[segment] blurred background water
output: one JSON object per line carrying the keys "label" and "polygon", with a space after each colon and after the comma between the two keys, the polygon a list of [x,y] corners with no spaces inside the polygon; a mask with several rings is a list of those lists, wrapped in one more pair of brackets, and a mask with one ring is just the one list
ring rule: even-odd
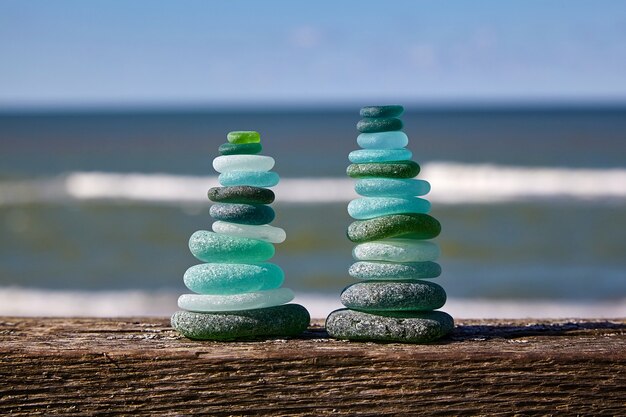
{"label": "blurred background water", "polygon": [[[187,239],[197,229],[210,229],[206,191],[217,183],[211,162],[229,130],[261,131],[265,155],[274,156],[281,179],[274,208],[278,214],[273,224],[285,228],[288,236],[273,260],[286,271],[286,283],[317,318],[339,305],[339,291],[353,280],[347,275],[352,245],[344,235],[350,220],[345,207],[354,194],[353,181],[345,176],[348,153],[356,148],[358,109],[363,105],[405,102],[407,110],[403,118],[415,160],[423,167],[419,177],[431,182],[432,214],[441,221],[442,275],[438,280],[450,297],[444,309],[459,317],[625,316],[626,310],[626,116],[625,41],[625,21],[614,18],[606,3],[592,14],[583,3],[575,2],[563,19],[558,9],[545,10],[561,20],[536,22],[528,5],[516,21],[507,7],[482,2],[479,8],[495,10],[489,17],[468,11],[460,26],[451,25],[466,6],[447,16],[441,6],[401,4],[398,8],[414,14],[432,12],[433,22],[406,28],[380,16],[379,24],[390,29],[372,48],[382,52],[367,70],[357,43],[369,37],[364,32],[341,32],[339,22],[352,11],[338,11],[333,21],[317,10],[282,10],[295,21],[293,27],[269,17],[261,28],[276,30],[230,33],[228,27],[205,28],[197,15],[161,5],[147,14],[171,22],[169,30],[133,11],[117,21],[125,6],[113,2],[97,22],[84,6],[72,5],[64,27],[56,18],[63,8],[46,6],[36,10],[14,4],[0,6],[0,51],[7,58],[0,67],[0,314],[53,315],[168,314],[175,310],[176,297],[185,291],[181,274],[197,262],[187,250]],[[222,5],[211,9],[194,2],[194,9],[209,22],[235,16],[253,20],[252,2],[243,10]],[[341,52],[353,56],[363,75],[346,79]],[[195,52],[198,36],[215,49],[199,62]],[[382,57],[408,66],[403,74],[390,67],[378,72]],[[517,54],[509,55],[520,39],[542,47],[532,53],[520,47]],[[479,44],[454,43],[465,33],[477,33]],[[406,49],[389,49],[384,42],[407,37]],[[270,42],[284,27],[289,46]],[[282,48],[291,61],[276,61],[271,48]],[[162,73],[154,72],[156,56],[169,60]],[[257,66],[233,69],[254,55]],[[171,49],[153,50],[160,39],[170,42]],[[456,46],[465,61],[456,63],[450,55]],[[117,35],[104,29],[106,22],[116,22]],[[591,63],[571,65],[575,55]],[[579,39],[581,21],[589,34]],[[63,44],[73,53],[58,56]],[[390,81],[364,82],[384,75]],[[257,55],[255,41],[268,56]],[[193,79],[205,69],[211,74]],[[127,66],[121,74],[115,63]],[[364,12],[363,20],[377,17]],[[219,63],[231,62],[219,72]],[[192,59],[187,67],[180,58]]]}

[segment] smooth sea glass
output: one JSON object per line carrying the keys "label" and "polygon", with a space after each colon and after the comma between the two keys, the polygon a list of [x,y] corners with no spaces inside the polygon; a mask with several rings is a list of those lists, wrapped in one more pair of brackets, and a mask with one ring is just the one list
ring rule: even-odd
{"label": "smooth sea glass", "polygon": [[260,134],[255,131],[232,131],[227,134],[227,139],[229,143],[237,144],[256,143],[260,143]]}
{"label": "smooth sea glass", "polygon": [[286,238],[286,232],[281,228],[275,227],[268,225],[249,225],[239,224],[222,221],[217,221],[213,223],[212,228],[214,232],[227,235],[254,239],[258,239],[273,243],[282,243]]}
{"label": "smooth sea glass", "polygon": [[197,265],[191,267],[185,272],[183,280],[188,289],[200,294],[228,295],[272,289],[280,287],[284,280],[284,273],[281,268],[272,263],[250,264],[206,263]]}
{"label": "smooth sea glass", "polygon": [[382,117],[398,117],[402,115],[404,111],[403,106],[399,105],[386,105],[382,106],[365,106],[360,109],[360,116],[363,117],[375,118]]}
{"label": "smooth sea glass", "polygon": [[221,155],[229,155],[252,154],[259,154],[262,150],[262,144],[258,143],[235,144],[227,142],[219,146],[218,150]]}
{"label": "smooth sea glass", "polygon": [[348,176],[355,178],[373,178],[377,177],[390,178],[396,178],[405,179],[412,178],[418,175],[420,171],[420,165],[413,161],[392,161],[394,162],[374,163],[370,163],[352,164],[348,166],[347,171]]}
{"label": "smooth sea glass", "polygon": [[370,163],[410,160],[412,157],[412,152],[407,149],[361,149],[350,152],[348,159],[353,163]]}
{"label": "smooth sea glass", "polygon": [[425,241],[405,239],[387,239],[363,243],[355,246],[352,253],[355,260],[368,261],[407,262],[420,262],[433,261],[437,260],[440,255],[440,250],[437,244],[429,241]]}
{"label": "smooth sea glass", "polygon": [[358,261],[351,265],[348,272],[350,276],[358,279],[375,280],[411,280],[429,278],[435,278],[441,275],[441,266],[437,263],[428,261],[424,262],[401,263],[393,262],[378,262]]}
{"label": "smooth sea glass", "polygon": [[214,233],[209,231],[200,230],[192,234],[189,241],[189,248],[192,254],[198,259],[205,262],[232,263],[251,263],[262,262],[272,257],[275,252],[274,246],[270,243],[261,240],[230,236],[221,234]]}
{"label": "smooth sea glass", "polygon": [[358,134],[357,142],[360,147],[368,149],[392,149],[403,148],[408,145],[408,137],[403,131],[393,131],[391,132],[365,133]]}
{"label": "smooth sea glass", "polygon": [[244,204],[222,203],[216,203],[210,207],[209,214],[215,219],[234,223],[254,225],[261,225],[269,223],[273,221],[275,217],[275,212],[270,206],[257,204]]}
{"label": "smooth sea glass", "polygon": [[409,197],[427,195],[431,188],[427,181],[416,179],[402,179],[380,178],[364,178],[356,181],[355,190],[359,195],[370,197]]}
{"label": "smooth sea glass", "polygon": [[227,155],[214,158],[213,163],[213,167],[217,172],[222,173],[236,171],[257,171],[262,172],[271,170],[276,163],[273,157],[261,155]]}
{"label": "smooth sea glass", "polygon": [[415,239],[431,239],[439,235],[441,231],[441,225],[435,218],[427,214],[419,213],[412,213],[410,214],[398,214],[382,216],[366,220],[358,220],[350,224],[348,228],[347,235],[350,240],[358,243],[395,237]]}
{"label": "smooth sea glass", "polygon": [[379,132],[392,131],[400,131],[403,127],[403,123],[401,119],[396,118],[392,117],[386,118],[364,118],[360,120],[357,124],[357,128],[360,132],[367,133]]}
{"label": "smooth sea glass", "polygon": [[228,187],[214,187],[209,189],[207,194],[209,199],[214,202],[232,203],[251,204],[270,204],[275,200],[275,195],[273,191],[267,188],[248,186],[232,186]]}
{"label": "smooth sea glass", "polygon": [[293,300],[294,294],[292,290],[284,287],[270,290],[260,291],[231,295],[184,294],[179,297],[178,302],[178,306],[183,309],[196,312],[208,312],[231,311],[257,309],[271,307],[281,305]]}
{"label": "smooth sea glass", "polygon": [[426,213],[430,211],[431,204],[426,200],[417,197],[409,198],[385,197],[363,197],[351,201],[348,205],[348,212],[351,217],[360,220],[369,219],[381,216],[396,214],[413,213]]}
{"label": "smooth sea glass", "polygon": [[218,180],[222,186],[231,186],[246,185],[260,187],[272,187],[279,183],[279,176],[276,172],[270,171],[265,171],[261,172],[257,171],[230,171],[219,175]]}
{"label": "smooth sea glass", "polygon": [[360,282],[349,286],[341,293],[341,301],[344,306],[354,310],[374,312],[385,311],[427,311],[434,310],[443,306],[447,298],[444,289],[440,286],[431,282],[418,280],[406,282]]}

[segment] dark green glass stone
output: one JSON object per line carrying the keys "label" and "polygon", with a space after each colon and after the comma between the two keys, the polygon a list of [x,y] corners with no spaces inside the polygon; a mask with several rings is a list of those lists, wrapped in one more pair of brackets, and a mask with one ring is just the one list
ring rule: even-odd
{"label": "dark green glass stone", "polygon": [[253,204],[270,204],[275,200],[275,195],[272,190],[265,188],[244,185],[242,186],[218,187],[214,187],[208,190],[208,198],[214,202],[232,203]]}
{"label": "dark green glass stone", "polygon": [[352,164],[347,167],[347,175],[353,178],[368,178],[372,177],[389,178],[412,178],[418,175],[420,171],[420,167],[415,161],[395,161],[397,162],[377,163]]}
{"label": "dark green glass stone", "polygon": [[393,311],[429,311],[437,309],[443,306],[446,300],[446,293],[441,286],[432,282],[418,280],[414,281],[395,282],[371,281],[361,282],[351,285],[344,289],[341,295],[341,302],[345,307],[355,310],[372,312]]}
{"label": "dark green glass stone", "polygon": [[217,203],[211,206],[209,213],[214,219],[233,223],[253,225],[261,225],[270,223],[274,220],[275,214],[274,210],[270,207],[266,205],[250,204]]}
{"label": "dark green glass stone", "polygon": [[360,117],[374,118],[391,117],[398,117],[402,115],[404,111],[403,106],[399,105],[387,105],[383,106],[366,106],[360,109]]}
{"label": "dark green glass stone", "polygon": [[441,231],[441,225],[439,221],[433,217],[427,214],[414,214],[400,214],[384,216],[366,220],[361,220],[351,223],[346,234],[351,241],[358,243],[395,237],[418,239],[431,239],[439,235]]}
{"label": "dark green glass stone", "polygon": [[360,132],[365,133],[372,133],[390,131],[397,131],[403,129],[403,123],[401,119],[395,118],[365,118],[360,120],[357,124],[357,128]]}
{"label": "dark green glass stone", "polygon": [[251,154],[257,154],[262,151],[262,147],[261,143],[240,143],[242,144],[228,143],[228,142],[219,146],[218,150],[221,155],[228,155]]}

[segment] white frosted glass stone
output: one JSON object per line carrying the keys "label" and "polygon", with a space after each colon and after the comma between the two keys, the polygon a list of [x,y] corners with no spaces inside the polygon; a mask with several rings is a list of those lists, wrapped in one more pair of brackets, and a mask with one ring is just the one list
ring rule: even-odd
{"label": "white frosted glass stone", "polygon": [[217,172],[222,173],[236,171],[254,171],[263,172],[271,170],[274,166],[275,162],[274,158],[269,156],[257,155],[226,155],[217,157],[213,161],[213,167]]}
{"label": "white frosted glass stone", "polygon": [[383,240],[373,241],[360,244],[354,247],[353,252],[354,259],[362,261],[412,262],[420,262],[433,261],[437,260],[440,255],[440,251],[439,247],[436,243],[428,241],[408,239],[385,239]]}
{"label": "white frosted glass stone", "polygon": [[289,302],[294,299],[294,295],[293,291],[287,288],[278,288],[276,289],[229,295],[184,294],[179,297],[178,302],[179,307],[186,310],[196,312],[209,312],[232,311],[257,309],[281,305]]}
{"label": "white frosted glass stone", "polygon": [[215,221],[212,226],[212,230],[216,233],[232,236],[249,238],[263,240],[272,243],[282,243],[287,238],[284,229],[268,225],[254,225],[238,224],[222,221]]}

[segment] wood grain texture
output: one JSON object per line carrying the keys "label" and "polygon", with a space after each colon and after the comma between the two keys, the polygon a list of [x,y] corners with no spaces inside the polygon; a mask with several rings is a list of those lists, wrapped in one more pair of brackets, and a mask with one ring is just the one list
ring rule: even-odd
{"label": "wood grain texture", "polygon": [[221,416],[258,415],[284,416],[355,415],[371,416],[500,415],[626,415],[626,320],[595,321],[579,320],[534,322],[522,321],[460,321],[453,335],[435,344],[414,345],[346,342],[329,339],[318,320],[300,339],[227,343],[190,341],[181,337],[169,327],[168,319],[93,319],[9,318],[0,318],[0,415],[192,415],[197,414]]}

